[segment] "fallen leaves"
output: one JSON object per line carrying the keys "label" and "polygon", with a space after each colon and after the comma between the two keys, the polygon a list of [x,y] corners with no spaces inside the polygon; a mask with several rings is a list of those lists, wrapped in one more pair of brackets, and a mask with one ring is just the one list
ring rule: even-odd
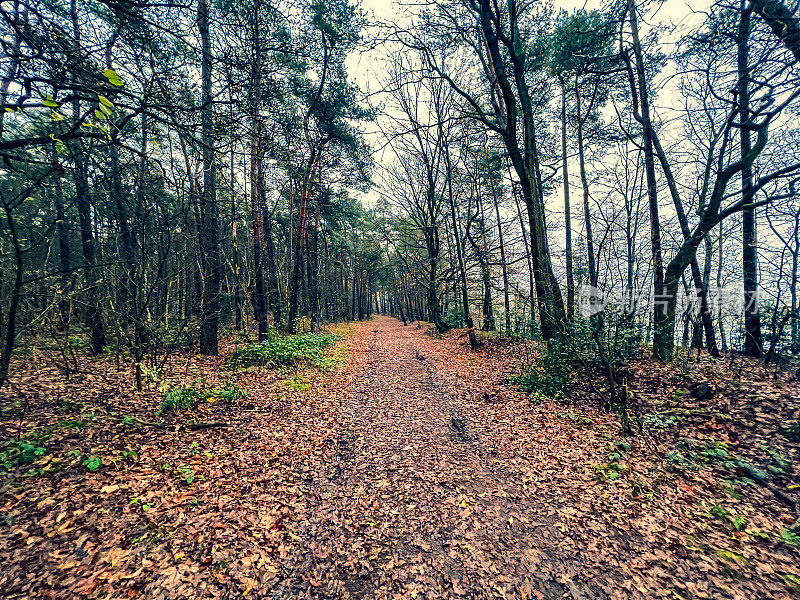
{"label": "fallen leaves", "polygon": [[[475,354],[455,334],[439,338],[388,319],[352,326],[346,343],[350,359],[332,374],[255,369],[236,373],[235,383],[248,391],[247,399],[201,404],[191,416],[169,415],[168,427],[122,426],[112,411],[146,424],[160,404],[157,393],[133,393],[128,375],[104,361],[67,381],[45,368],[22,379],[31,399],[28,413],[0,421],[5,437],[38,431],[35,446],[48,450],[25,468],[38,470],[34,477],[19,469],[0,488],[0,595],[103,598],[266,597],[295,598],[555,598],[563,595],[617,598],[707,598],[789,597],[800,578],[796,549],[777,535],[791,514],[758,485],[741,489],[742,499],[725,496],[719,473],[707,466],[683,475],[665,470],[660,455],[671,429],[659,430],[654,453],[648,437],[619,442],[617,418],[580,403],[566,408],[546,401],[538,406],[503,383],[537,348],[532,344],[493,340]],[[747,418],[757,432],[775,426],[790,405],[786,391],[772,380],[752,385],[742,378],[735,392],[763,399],[736,405],[732,381],[710,371],[704,375],[721,405],[690,403],[677,369],[657,373],[642,364],[631,387],[664,410],[667,397],[689,412],[680,414],[683,431],[713,436],[743,460],[768,455],[735,425]],[[171,367],[220,386],[219,360],[193,357]],[[230,424],[225,430],[190,431],[180,419]],[[598,482],[596,466],[604,464],[618,476]],[[784,493],[795,493],[797,481],[785,474]],[[724,518],[706,516],[716,501]],[[294,376],[303,386],[284,385]],[[718,418],[725,408],[734,419]]]}

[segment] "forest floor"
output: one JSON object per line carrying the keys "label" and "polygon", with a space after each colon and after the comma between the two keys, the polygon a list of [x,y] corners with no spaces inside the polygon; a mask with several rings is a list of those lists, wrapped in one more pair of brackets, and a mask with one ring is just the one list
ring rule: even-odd
{"label": "forest floor", "polygon": [[[309,367],[224,370],[223,359],[176,355],[164,370],[174,382],[203,378],[210,388],[234,381],[248,396],[228,402],[211,395],[187,412],[153,417],[165,397],[153,386],[136,393],[131,370],[111,359],[79,358],[79,371],[66,378],[53,355],[29,351],[16,365],[12,384],[0,397],[0,598],[575,598],[699,598],[774,599],[800,596],[800,538],[790,529],[797,518],[799,448],[796,429],[780,429],[800,417],[800,382],[745,361],[684,360],[665,367],[634,360],[629,375],[637,435],[622,437],[618,416],[602,411],[587,378],[579,378],[563,400],[537,403],[505,382],[537,354],[536,344],[489,337],[477,352],[470,351],[463,330],[436,337],[422,325],[382,318],[339,328],[338,365],[326,373]],[[711,399],[695,399],[689,390],[697,383],[708,383]]]}

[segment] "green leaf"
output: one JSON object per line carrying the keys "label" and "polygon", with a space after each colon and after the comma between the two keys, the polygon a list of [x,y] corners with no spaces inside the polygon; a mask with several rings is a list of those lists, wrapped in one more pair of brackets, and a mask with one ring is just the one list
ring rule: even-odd
{"label": "green leaf", "polygon": [[106,96],[102,95],[98,95],[99,100],[101,104],[113,110],[114,106],[114,105]]}
{"label": "green leaf", "polygon": [[62,140],[58,139],[55,139],[55,149],[58,154],[65,154],[67,149],[65,144],[64,144]]}
{"label": "green leaf", "polygon": [[113,69],[107,69],[102,73],[108,80],[112,85],[119,86],[123,86],[124,82],[119,76]]}
{"label": "green leaf", "polygon": [[733,525],[734,529],[738,531],[742,529],[743,526],[747,524],[748,520],[745,516],[738,516],[731,519],[731,524]]}
{"label": "green leaf", "polygon": [[795,546],[800,546],[800,536],[791,531],[787,529],[782,529],[779,535],[782,541],[787,544]]}
{"label": "green leaf", "polygon": [[95,117],[99,120],[103,121],[107,120],[107,118],[105,114],[101,111],[97,109],[94,110]]}
{"label": "green leaf", "polygon": [[47,107],[53,108],[57,108],[61,105],[57,102],[49,95],[45,94],[44,96],[43,105]]}
{"label": "green leaf", "polygon": [[96,472],[102,465],[102,460],[98,457],[92,455],[87,457],[82,464],[84,466],[91,472]]}

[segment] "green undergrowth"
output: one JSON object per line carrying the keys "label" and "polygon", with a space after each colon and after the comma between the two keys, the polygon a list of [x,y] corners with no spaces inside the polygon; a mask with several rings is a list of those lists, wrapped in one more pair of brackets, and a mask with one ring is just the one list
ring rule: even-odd
{"label": "green undergrowth", "polygon": [[552,340],[548,345],[546,355],[540,360],[529,366],[518,375],[508,377],[505,382],[517,387],[527,394],[535,401],[541,401],[547,398],[562,399],[563,391],[570,379],[575,369],[574,361],[565,345]]}
{"label": "green undergrowth", "polygon": [[244,369],[249,367],[276,366],[292,363],[304,362],[309,365],[324,370],[332,368],[336,363],[335,356],[326,356],[325,349],[334,345],[338,339],[337,335],[326,333],[304,333],[292,335],[280,335],[277,331],[271,330],[266,341],[245,345],[230,352],[225,358],[224,367],[230,370]]}
{"label": "green undergrowth", "polygon": [[21,464],[31,464],[39,457],[46,453],[46,449],[38,444],[37,442],[29,439],[23,439],[19,440],[7,440],[0,445],[0,469],[5,470],[9,470]]}
{"label": "green undergrowth", "polygon": [[733,453],[725,442],[710,440],[697,440],[689,438],[681,438],[676,444],[673,451],[667,453],[667,460],[671,468],[676,471],[691,470],[696,470],[703,466],[710,466],[729,474],[742,483],[752,485],[768,481],[772,476],[791,473],[791,462],[774,449],[767,446],[761,448],[769,458],[765,463],[756,465]]}
{"label": "green undergrowth", "polygon": [[160,416],[170,412],[180,412],[192,409],[200,402],[218,399],[228,403],[246,397],[246,392],[236,384],[229,382],[219,388],[207,388],[205,380],[201,378],[191,383],[176,385],[164,393],[164,400],[160,409],[156,414]]}

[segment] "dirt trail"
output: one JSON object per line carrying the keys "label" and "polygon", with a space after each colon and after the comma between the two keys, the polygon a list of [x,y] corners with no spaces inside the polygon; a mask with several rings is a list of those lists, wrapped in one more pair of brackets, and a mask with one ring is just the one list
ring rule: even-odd
{"label": "dirt trail", "polygon": [[476,402],[455,393],[444,382],[455,374],[442,374],[419,346],[420,331],[383,317],[367,330],[369,349],[362,370],[347,374],[343,390],[346,406],[332,453],[333,457],[326,479],[319,482],[317,501],[301,534],[310,543],[305,566],[310,582],[324,595],[344,597],[440,597],[575,598],[599,598],[603,594],[576,586],[577,567],[571,558],[559,554],[560,531],[549,525],[542,509],[549,499],[526,492],[517,474],[518,466],[498,452]]}

